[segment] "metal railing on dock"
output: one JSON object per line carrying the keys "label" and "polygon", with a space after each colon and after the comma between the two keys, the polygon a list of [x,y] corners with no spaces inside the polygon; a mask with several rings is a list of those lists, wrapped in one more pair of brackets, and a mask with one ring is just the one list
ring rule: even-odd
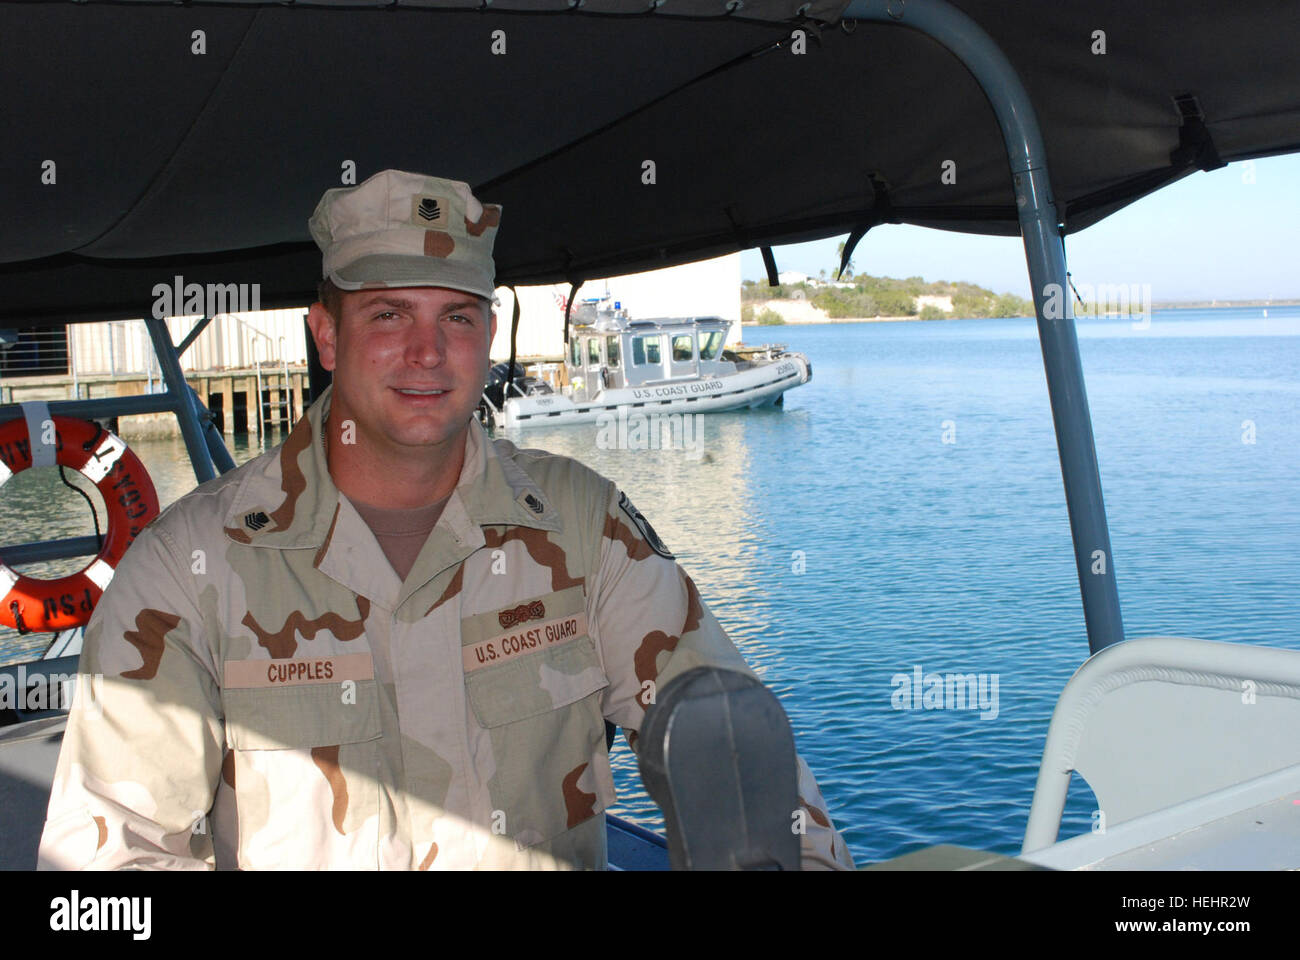
{"label": "metal railing on dock", "polygon": [[[75,401],[119,397],[149,398],[166,390],[161,367],[144,320],[128,320],[0,332],[0,404],[19,404],[28,400]],[[288,429],[304,411],[309,390],[304,338],[290,334],[293,323],[271,323],[269,333],[241,317],[218,317],[191,345],[196,358],[187,363],[186,378],[208,408],[219,431],[227,435],[252,433],[262,436],[273,428]],[[119,430],[127,435],[176,434],[180,429],[166,408],[144,403],[120,414],[131,419]],[[301,311],[278,311],[293,316],[285,318],[301,325]]]}

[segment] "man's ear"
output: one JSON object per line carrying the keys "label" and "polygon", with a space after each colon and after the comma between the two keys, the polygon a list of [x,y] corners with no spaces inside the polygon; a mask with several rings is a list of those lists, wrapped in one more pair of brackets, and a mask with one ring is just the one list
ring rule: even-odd
{"label": "man's ear", "polygon": [[336,354],[337,321],[321,302],[315,302],[309,308],[307,322],[315,342],[321,365],[326,370],[335,370]]}
{"label": "man's ear", "polygon": [[490,312],[490,332],[488,341],[489,351],[491,348],[491,344],[494,342],[497,330],[497,316],[494,310]]}

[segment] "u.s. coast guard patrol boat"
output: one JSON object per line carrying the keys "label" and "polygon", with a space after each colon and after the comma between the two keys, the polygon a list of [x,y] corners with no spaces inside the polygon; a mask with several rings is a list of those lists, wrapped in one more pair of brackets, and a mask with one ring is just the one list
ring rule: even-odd
{"label": "u.s. coast guard patrol boat", "polygon": [[[8,152],[3,162],[0,322],[15,328],[139,315],[154,282],[180,271],[196,283],[259,283],[265,308],[310,302],[320,263],[302,216],[341,172],[448,163],[524,228],[501,235],[498,278],[504,283],[572,282],[761,246],[775,283],[770,245],[849,233],[844,257],[873,225],[900,222],[1024,237],[1091,653],[1064,691],[1049,729],[1020,863],[1060,868],[1300,866],[1294,802],[1300,799],[1300,652],[1172,638],[1126,639],[1065,272],[1063,237],[1184,176],[1232,161],[1300,151],[1300,69],[1294,12],[1285,4],[1233,5],[1187,0],[1172,19],[1148,7],[1061,0],[1027,15],[999,0],[618,0],[562,4],[517,0],[498,12],[474,3],[321,10],[309,5],[142,2],[128,5],[29,3],[0,7],[0,74],[13,92],[7,137],[33,150]],[[3,865],[32,866],[63,720],[26,716],[0,731]],[[203,326],[175,346],[160,321],[147,320],[168,389],[159,395],[50,404],[52,413],[84,419],[162,410],[176,414],[198,481],[233,466],[176,359]],[[666,818],[680,864],[709,837],[761,847],[685,778]],[[1088,779],[1109,822],[1107,831],[1055,843],[1067,782],[1076,771]],[[339,56],[283,109],[284,65],[361,44],[384,51],[381,91],[370,58]],[[620,867],[664,865],[664,841],[610,820],[610,863]],[[4,548],[7,564],[96,553],[98,538]],[[939,849],[903,859],[922,866],[979,866],[998,857]],[[749,734],[775,722],[756,708],[749,728],[726,730],[746,763],[765,761]],[[439,105],[391,98],[391,90],[427,90],[432,71],[454,93]],[[731,812],[766,800],[738,781],[728,785]],[[28,679],[76,668],[57,659],[29,666]],[[189,56],[193,30],[203,28],[205,56]],[[48,70],[51,49],[75,69]],[[682,775],[666,768],[648,771],[650,781]],[[701,715],[722,701],[698,695]],[[25,97],[38,76],[46,96]],[[508,35],[509,57],[492,52]]]}
{"label": "u.s. coast guard patrol boat", "polygon": [[586,301],[574,312],[569,325],[569,347],[564,360],[567,381],[559,391],[535,377],[525,386],[510,375],[517,365],[506,364],[485,390],[482,410],[486,421],[501,428],[591,423],[605,417],[635,414],[690,414],[782,405],[785,391],[810,381],[812,370],[807,356],[773,344],[756,350],[736,351],[725,346],[733,322],[717,317],[631,319],[626,308],[605,298]]}

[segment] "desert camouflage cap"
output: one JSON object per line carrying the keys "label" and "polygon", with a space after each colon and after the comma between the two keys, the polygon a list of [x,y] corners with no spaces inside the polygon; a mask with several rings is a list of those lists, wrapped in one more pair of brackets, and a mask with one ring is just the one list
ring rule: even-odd
{"label": "desert camouflage cap", "polygon": [[309,222],[312,235],[323,254],[323,274],[342,290],[432,285],[465,291],[491,299],[494,295],[495,271],[492,252],[502,207],[477,201],[467,183],[388,169],[353,187],[327,189]]}

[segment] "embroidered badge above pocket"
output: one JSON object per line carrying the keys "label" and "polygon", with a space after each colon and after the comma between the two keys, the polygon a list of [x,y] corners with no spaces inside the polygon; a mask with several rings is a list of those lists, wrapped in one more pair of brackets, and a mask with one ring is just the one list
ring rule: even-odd
{"label": "embroidered badge above pocket", "polygon": [[462,649],[464,672],[468,674],[484,667],[500,664],[534,652],[563,645],[586,635],[588,626],[585,610],[575,613],[519,627],[478,642],[464,645]]}

